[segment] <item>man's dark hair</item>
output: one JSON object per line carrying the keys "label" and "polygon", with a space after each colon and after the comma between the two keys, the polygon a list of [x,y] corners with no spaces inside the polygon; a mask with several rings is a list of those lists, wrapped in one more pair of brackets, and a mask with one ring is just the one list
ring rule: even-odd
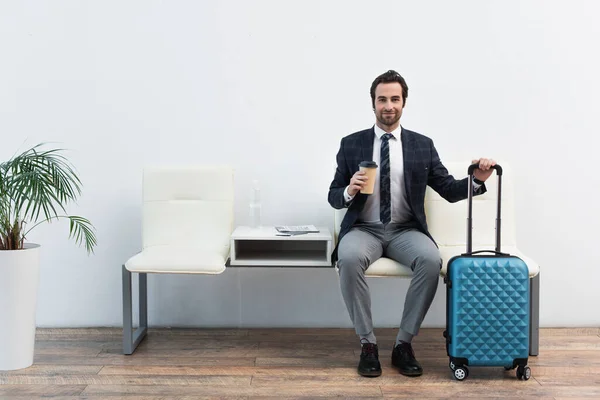
{"label": "man's dark hair", "polygon": [[370,93],[373,107],[375,107],[375,91],[377,86],[381,83],[390,83],[397,82],[402,86],[402,91],[403,107],[406,103],[406,101],[408,94],[408,87],[403,77],[397,72],[393,70],[388,70],[388,71],[378,76],[373,82],[371,86]]}

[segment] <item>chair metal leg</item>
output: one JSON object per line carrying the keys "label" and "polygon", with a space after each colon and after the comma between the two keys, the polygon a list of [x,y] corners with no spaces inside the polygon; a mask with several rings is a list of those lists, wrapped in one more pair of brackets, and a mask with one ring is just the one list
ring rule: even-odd
{"label": "chair metal leg", "polygon": [[135,350],[147,333],[147,273],[139,273],[139,326],[134,332],[133,327],[132,283],[132,273],[123,266],[122,271],[123,297],[123,354],[127,355],[131,355]]}
{"label": "chair metal leg", "polygon": [[147,273],[139,273],[139,294],[140,298],[139,301],[139,315],[140,327],[147,329],[148,325],[147,318]]}
{"label": "chair metal leg", "polygon": [[530,347],[529,354],[536,357],[539,353],[539,309],[540,287],[540,272],[536,276],[530,279]]}
{"label": "chair metal leg", "polygon": [[123,305],[123,353],[127,355],[132,354],[133,350],[132,323],[132,293],[131,280],[132,276],[131,272],[126,269],[124,265],[122,267]]}

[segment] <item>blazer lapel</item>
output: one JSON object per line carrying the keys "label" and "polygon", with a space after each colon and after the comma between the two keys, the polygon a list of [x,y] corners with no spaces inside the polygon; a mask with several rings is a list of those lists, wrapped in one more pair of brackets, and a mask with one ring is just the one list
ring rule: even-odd
{"label": "blazer lapel", "polygon": [[362,161],[373,161],[373,144],[375,135],[374,128],[372,128],[363,136],[361,145],[362,151]]}
{"label": "blazer lapel", "polygon": [[401,136],[403,156],[404,179],[406,192],[410,197],[410,192],[412,173],[413,168],[415,160],[415,150],[414,137],[406,132],[403,127],[401,131]]}

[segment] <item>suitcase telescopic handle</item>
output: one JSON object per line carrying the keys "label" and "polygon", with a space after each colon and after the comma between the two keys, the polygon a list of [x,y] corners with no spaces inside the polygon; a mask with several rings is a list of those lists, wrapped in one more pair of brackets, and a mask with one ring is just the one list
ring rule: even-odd
{"label": "suitcase telescopic handle", "polygon": [[[477,164],[473,164],[468,167],[468,173],[469,177],[468,182],[468,206],[467,229],[467,253],[472,253],[472,219],[473,197],[473,177],[474,171],[480,166]],[[495,169],[498,176],[497,179],[498,184],[497,191],[497,214],[495,228],[495,237],[496,241],[495,250],[497,252],[501,252],[501,197],[502,177],[503,171],[501,165],[496,165],[491,168]]]}
{"label": "suitcase telescopic handle", "polygon": [[[468,171],[468,175],[473,175],[475,169],[476,169],[480,166],[477,164],[473,164],[469,166]],[[495,165],[491,167],[494,169],[495,169],[498,175],[502,175],[503,174],[503,170],[501,166],[499,165]]]}

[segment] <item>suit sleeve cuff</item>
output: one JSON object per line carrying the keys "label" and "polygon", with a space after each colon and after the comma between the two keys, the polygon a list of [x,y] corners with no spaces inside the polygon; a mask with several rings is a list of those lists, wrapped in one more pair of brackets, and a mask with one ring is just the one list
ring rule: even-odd
{"label": "suit sleeve cuff", "polygon": [[348,187],[347,185],[343,192],[344,200],[346,205],[350,203],[353,200],[354,196],[350,196],[348,192]]}

